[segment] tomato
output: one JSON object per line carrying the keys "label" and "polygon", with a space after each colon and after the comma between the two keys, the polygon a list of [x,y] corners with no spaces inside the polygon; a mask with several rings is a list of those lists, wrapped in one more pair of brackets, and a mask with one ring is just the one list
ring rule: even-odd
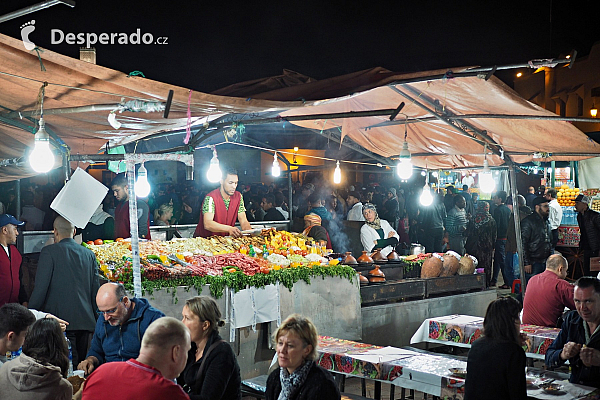
{"label": "tomato", "polygon": [[87,241],[86,244],[90,245],[94,245],[94,242],[92,241]]}
{"label": "tomato", "polygon": [[118,237],[120,238],[116,238],[115,241],[118,242],[123,242],[124,240],[125,239]]}
{"label": "tomato", "polygon": [[235,273],[237,270],[235,268],[231,268],[227,270],[229,273]]}
{"label": "tomato", "polygon": [[103,240],[101,239],[96,239],[94,242],[95,245],[101,245],[103,244]]}
{"label": "tomato", "polygon": [[302,256],[306,256],[308,253],[308,251],[304,250],[302,250],[301,253]]}

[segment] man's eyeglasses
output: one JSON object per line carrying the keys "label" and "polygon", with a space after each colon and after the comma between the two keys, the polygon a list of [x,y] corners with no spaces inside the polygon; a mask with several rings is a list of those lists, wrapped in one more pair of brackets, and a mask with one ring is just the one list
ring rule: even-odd
{"label": "man's eyeglasses", "polygon": [[[115,313],[118,309],[118,304],[117,305],[115,308],[109,310],[103,311],[98,310],[98,315],[104,315],[111,314]],[[121,297],[118,301],[119,304],[120,302],[121,303],[124,297]]]}

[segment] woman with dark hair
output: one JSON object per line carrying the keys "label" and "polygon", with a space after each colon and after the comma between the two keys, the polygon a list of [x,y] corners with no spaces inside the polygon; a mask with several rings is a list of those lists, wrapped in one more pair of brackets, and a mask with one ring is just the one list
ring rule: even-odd
{"label": "woman with dark hair", "polygon": [[483,336],[474,342],[468,354],[464,400],[477,400],[481,399],[492,400],[525,400],[527,396],[525,373],[526,363],[526,357],[522,345],[523,338],[520,332],[520,322],[519,315],[521,308],[520,302],[509,296],[492,301],[488,306],[483,325]]}
{"label": "woman with dark hair", "polygon": [[208,296],[197,296],[187,300],[182,312],[182,322],[189,328],[192,345],[188,358],[186,367],[177,380],[183,387],[189,395],[191,400],[241,400],[241,382],[240,369],[235,356],[229,344],[218,335],[218,328],[224,326],[224,322],[221,318],[221,313],[215,300]]}
{"label": "woman with dark hair", "polygon": [[37,400],[50,399],[54,400],[71,399],[73,394],[72,385],[66,379],[69,364],[67,343],[57,320],[45,318],[37,320],[30,328],[25,339],[20,356],[3,365],[0,369],[0,392],[3,398],[14,400]]}
{"label": "woman with dark hair", "polygon": [[310,400],[314,399],[327,400],[339,400],[341,395],[330,373],[315,362],[318,356],[317,348],[318,338],[316,327],[309,318],[296,314],[292,314],[282,322],[273,336],[275,340],[276,350],[279,367],[270,374],[267,380],[265,396],[267,400]]}

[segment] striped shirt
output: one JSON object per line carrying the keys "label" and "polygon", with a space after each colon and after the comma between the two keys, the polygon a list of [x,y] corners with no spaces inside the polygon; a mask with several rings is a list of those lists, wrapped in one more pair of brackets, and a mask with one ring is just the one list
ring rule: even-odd
{"label": "striped shirt", "polygon": [[446,221],[446,229],[450,236],[463,236],[463,232],[464,232],[468,223],[465,209],[460,209],[455,206],[449,210]]}

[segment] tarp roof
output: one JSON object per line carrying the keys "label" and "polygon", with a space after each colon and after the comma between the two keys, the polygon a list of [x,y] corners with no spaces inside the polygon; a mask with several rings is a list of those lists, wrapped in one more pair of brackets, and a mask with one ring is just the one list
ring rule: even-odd
{"label": "tarp roof", "polygon": [[[32,121],[21,117],[18,112],[31,111],[38,107],[37,100],[39,90],[44,81],[50,83],[45,89],[44,104],[46,127],[49,132],[53,132],[68,145],[72,154],[96,154],[109,141],[114,145],[124,144],[160,132],[185,129],[187,123],[188,89],[135,76],[128,77],[125,73],[75,59],[44,49],[39,53],[46,71],[42,71],[35,51],[26,51],[21,40],[0,34],[0,160],[21,157],[33,143],[33,132],[37,129]],[[277,102],[211,95],[193,91],[190,99],[193,127],[231,112],[240,113],[261,112],[269,110],[282,110],[303,104],[299,102],[286,102],[285,107]],[[169,90],[175,91],[169,119],[163,119],[163,113],[125,112],[117,115],[117,120],[123,124],[119,130],[113,129],[107,121],[108,110],[58,114],[52,115],[48,110],[61,108],[91,106],[116,105],[123,101],[136,100],[166,102]],[[14,166],[0,168],[0,182],[35,175],[28,166],[18,167]]]}
{"label": "tarp roof", "polygon": [[[281,114],[287,116],[363,111],[396,108],[402,101],[406,104],[393,122],[386,116],[355,118],[327,119],[293,122],[298,125],[314,129],[329,129],[335,127],[341,129],[342,137],[350,138],[364,148],[385,157],[397,156],[401,150],[406,130],[409,149],[413,156],[413,163],[422,167],[439,168],[466,168],[483,165],[484,142],[510,156],[517,164],[534,160],[534,153],[552,153],[544,161],[563,161],[584,159],[600,153],[600,145],[592,140],[569,122],[545,119],[556,115],[524,99],[493,75],[488,81],[479,76],[460,76],[460,68],[455,77],[439,78],[443,71],[433,71],[424,73],[396,75],[385,74],[376,87],[358,93],[320,102],[316,105],[287,111]],[[498,151],[496,155],[488,156],[489,166],[505,164]],[[531,116],[525,120],[517,116]],[[470,118],[476,114],[481,118]]]}
{"label": "tarp roof", "polygon": [[[409,74],[398,74],[379,68],[318,81],[297,75],[264,86],[258,80],[220,90],[220,94],[233,93],[240,98],[192,92],[190,101],[191,121],[193,127],[217,120],[222,121],[229,115],[244,115],[240,122],[275,113],[285,116],[397,108],[401,101],[407,104],[392,123],[387,116],[303,121],[294,124],[314,130],[340,127],[343,138],[348,138],[373,153],[386,157],[396,156],[402,147],[406,120],[408,144],[416,165],[437,168],[472,167],[483,163],[483,142],[495,143],[518,162],[531,161],[534,152],[562,153],[551,159],[570,160],[584,158],[581,154],[600,154],[600,147],[572,125],[562,121],[478,118],[460,119],[463,115],[482,114],[500,114],[550,116],[555,115],[525,100],[495,77],[485,80],[475,76],[459,76],[464,67],[440,80],[446,71],[432,71]],[[67,57],[45,49],[40,54],[46,71],[41,71],[37,53],[26,51],[21,41],[4,35],[0,36],[0,160],[22,157],[33,141],[34,123],[17,113],[36,109],[38,92],[43,82],[49,83],[45,90],[44,108],[47,127],[69,147],[72,154],[95,154],[110,140],[111,145],[128,143],[157,133],[185,129],[187,122],[188,89],[146,79]],[[169,119],[164,119],[161,113],[123,112],[116,117],[123,125],[119,130],[113,129],[107,120],[110,108],[123,100],[166,101],[169,89],[175,91]],[[35,175],[27,166],[0,167],[0,181]],[[51,114],[50,109],[96,105],[102,110],[73,113]],[[490,156],[490,165],[500,165],[504,162],[497,156]],[[257,88],[261,93],[254,96],[244,94]],[[287,88],[289,81],[296,85]]]}

